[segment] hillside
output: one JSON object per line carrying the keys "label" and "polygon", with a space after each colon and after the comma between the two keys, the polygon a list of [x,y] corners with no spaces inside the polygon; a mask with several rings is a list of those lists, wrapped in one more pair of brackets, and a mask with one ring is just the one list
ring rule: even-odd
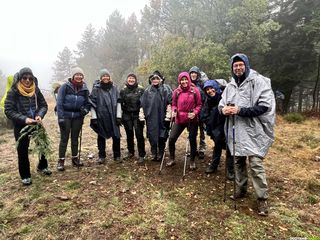
{"label": "hillside", "polygon": [[[33,184],[27,188],[21,185],[18,173],[15,144],[12,131],[1,129],[0,142],[0,150],[2,157],[0,164],[0,239],[240,239],[288,239],[292,237],[306,237],[306,239],[320,239],[320,162],[314,161],[320,154],[320,119],[308,119],[302,124],[289,124],[280,117],[277,118],[276,133],[276,140],[265,160],[270,199],[269,198],[270,213],[268,217],[258,217],[251,182],[248,196],[237,203],[237,211],[229,197],[223,203],[224,175],[224,164],[221,165],[218,174],[206,175],[204,171],[210,159],[212,143],[207,137],[208,148],[205,159],[198,162],[198,168],[195,172],[187,171],[186,179],[182,181],[183,162],[186,134],[177,143],[177,154],[178,164],[172,168],[167,168],[159,175],[159,164],[149,161],[143,166],[139,166],[133,161],[127,161],[120,164],[114,163],[110,158],[106,165],[99,165],[95,163],[97,155],[96,135],[89,127],[89,116],[87,116],[83,130],[81,155],[85,166],[79,170],[71,166],[69,146],[66,172],[56,172],[56,165],[59,136],[58,126],[53,111],[54,104],[51,98],[49,110],[44,122],[51,139],[54,152],[49,162],[54,174],[49,177],[39,175],[36,171],[36,157],[32,155],[31,160]],[[232,195],[233,183],[227,181],[227,196]],[[112,156],[111,146],[112,140],[107,140],[107,155]],[[126,141],[123,128],[122,153],[125,154]],[[92,160],[87,157],[90,153],[96,154]],[[146,141],[147,153],[150,153],[148,140]]]}

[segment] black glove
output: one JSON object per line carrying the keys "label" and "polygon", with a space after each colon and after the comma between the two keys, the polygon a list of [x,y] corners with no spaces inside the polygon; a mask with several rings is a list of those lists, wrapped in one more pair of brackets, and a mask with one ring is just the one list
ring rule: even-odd
{"label": "black glove", "polygon": [[121,118],[117,118],[116,120],[116,124],[117,126],[121,126],[122,124],[122,119]]}
{"label": "black glove", "polygon": [[82,106],[80,109],[80,112],[81,116],[84,116],[88,114],[89,113],[89,109],[88,111],[85,107]]}
{"label": "black glove", "polygon": [[144,120],[142,121],[139,120],[138,122],[141,128],[144,128],[145,122]]}
{"label": "black glove", "polygon": [[170,128],[170,121],[164,121],[164,126],[168,131]]}
{"label": "black glove", "polygon": [[65,129],[66,128],[66,124],[65,119],[58,119],[58,122],[60,129]]}
{"label": "black glove", "polygon": [[91,119],[90,122],[90,126],[97,134],[98,132],[98,120],[96,119]]}

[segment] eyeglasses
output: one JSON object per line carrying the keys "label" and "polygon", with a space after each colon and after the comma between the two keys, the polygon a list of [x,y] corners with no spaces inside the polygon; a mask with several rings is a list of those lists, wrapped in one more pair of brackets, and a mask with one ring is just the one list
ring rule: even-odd
{"label": "eyeglasses", "polygon": [[245,66],[245,64],[243,63],[239,63],[237,64],[233,64],[233,68],[236,68]]}
{"label": "eyeglasses", "polygon": [[28,77],[24,76],[23,75],[22,80],[27,81],[25,80],[33,81],[34,80],[33,77]]}

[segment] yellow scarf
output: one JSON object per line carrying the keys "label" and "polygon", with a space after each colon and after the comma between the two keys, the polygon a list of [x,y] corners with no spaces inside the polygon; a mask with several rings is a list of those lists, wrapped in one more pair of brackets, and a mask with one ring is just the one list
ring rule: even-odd
{"label": "yellow scarf", "polygon": [[29,97],[32,97],[35,93],[35,89],[36,87],[34,81],[32,84],[29,88],[24,86],[21,82],[18,82],[17,87],[17,88],[21,95]]}

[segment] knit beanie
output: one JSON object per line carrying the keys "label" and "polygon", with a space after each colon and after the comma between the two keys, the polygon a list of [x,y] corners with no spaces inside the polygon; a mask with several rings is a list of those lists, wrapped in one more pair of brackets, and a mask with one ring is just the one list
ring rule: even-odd
{"label": "knit beanie", "polygon": [[101,81],[102,76],[107,75],[108,75],[110,76],[110,72],[106,69],[101,69],[99,73],[99,78]]}
{"label": "knit beanie", "polygon": [[26,67],[22,68],[19,72],[19,80],[21,80],[23,76],[24,75],[29,74],[33,76],[34,77],[32,70],[28,67]]}
{"label": "knit beanie", "polygon": [[84,71],[79,67],[74,67],[76,68],[72,68],[71,71],[71,78],[72,80],[75,74],[79,74],[79,73],[83,75],[84,77]]}

